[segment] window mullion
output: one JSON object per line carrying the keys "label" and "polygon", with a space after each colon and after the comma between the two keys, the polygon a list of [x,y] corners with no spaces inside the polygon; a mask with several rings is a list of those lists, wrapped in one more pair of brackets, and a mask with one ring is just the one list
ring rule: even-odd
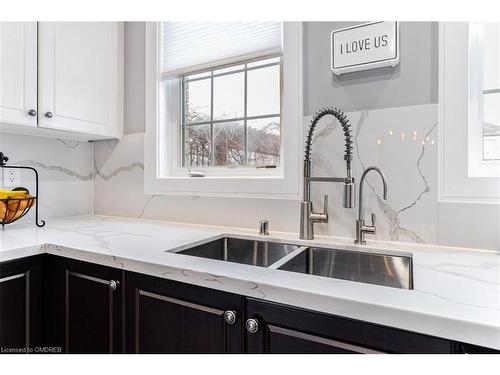
{"label": "window mullion", "polygon": [[215,165],[215,155],[214,134],[214,123],[213,125],[214,117],[213,119],[214,113],[214,75],[212,70],[211,73],[211,97],[210,124],[210,132],[211,136],[210,145],[210,157],[209,164],[213,166]]}
{"label": "window mullion", "polygon": [[181,136],[181,162],[183,167],[186,167],[185,152],[186,154],[186,146],[185,141],[186,143],[185,134],[185,125],[186,121],[185,114],[185,82],[184,78],[181,78],[181,107],[180,114]]}
{"label": "window mullion", "polygon": [[[281,118],[281,113],[272,113],[249,116],[248,109],[248,78],[249,80],[248,72],[250,71],[268,68],[275,65],[281,66],[281,60],[279,63],[265,64],[267,65],[253,67],[248,65],[248,62],[243,63],[243,69],[217,74],[215,70],[211,70],[205,77],[193,79],[192,81],[197,81],[210,79],[210,96],[209,100],[210,106],[208,121],[187,123],[186,114],[186,102],[188,98],[186,90],[188,84],[192,80],[182,77],[182,90],[181,97],[182,105],[180,117],[181,117],[181,127],[182,133],[181,137],[182,145],[182,165],[187,167],[186,146],[186,140],[185,133],[188,127],[199,125],[208,125],[210,134],[209,137],[209,150],[208,157],[207,166],[216,167],[216,163],[215,126],[220,123],[239,122],[243,122],[243,138],[242,147],[244,147],[244,158],[241,166],[248,166],[250,162],[249,139],[249,121],[277,117]],[[215,100],[214,96],[215,92],[215,78],[222,76],[239,74],[243,73],[244,77],[244,101],[243,116],[239,118],[236,117],[231,119],[223,118],[215,120],[215,110],[214,106]],[[278,74],[282,75],[282,68]]]}
{"label": "window mullion", "polygon": [[247,83],[248,77],[247,72],[248,72],[247,68],[247,64],[245,64],[244,77],[244,136],[245,158],[245,165],[248,165],[248,138],[247,119]]}

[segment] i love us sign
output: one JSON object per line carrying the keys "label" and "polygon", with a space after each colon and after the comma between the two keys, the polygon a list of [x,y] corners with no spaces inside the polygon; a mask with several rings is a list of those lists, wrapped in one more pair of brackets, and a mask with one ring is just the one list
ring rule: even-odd
{"label": "i love us sign", "polygon": [[336,75],[352,72],[390,66],[396,66],[399,62],[400,57],[399,52],[399,23],[394,21],[392,22],[376,22],[364,24],[342,29],[336,30],[331,33],[331,68]]}

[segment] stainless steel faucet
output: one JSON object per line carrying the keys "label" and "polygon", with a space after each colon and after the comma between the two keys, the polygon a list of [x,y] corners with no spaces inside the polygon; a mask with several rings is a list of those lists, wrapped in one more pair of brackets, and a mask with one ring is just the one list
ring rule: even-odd
{"label": "stainless steel faucet", "polygon": [[[343,199],[343,206],[347,208],[354,208],[355,192],[354,180],[351,176],[352,146],[350,125],[344,113],[338,109],[330,108],[323,108],[315,114],[311,122],[306,139],[303,176],[304,174],[303,200],[301,204],[300,231],[300,239],[310,240],[314,238],[314,223],[328,223],[328,195],[324,196],[323,212],[314,212],[310,195],[310,186],[311,182],[339,182],[344,184]],[[320,119],[327,115],[332,115],[338,120],[342,127],[345,138],[345,148],[344,159],[346,162],[346,177],[311,177],[311,150],[313,134],[316,126]]]}
{"label": "stainless steel faucet", "polygon": [[383,184],[383,197],[385,201],[387,198],[387,184],[386,179],[384,173],[377,167],[373,166],[366,169],[363,173],[360,181],[359,192],[359,217],[356,223],[356,239],[354,242],[357,244],[366,245],[365,234],[368,233],[375,234],[376,230],[375,224],[376,218],[374,213],[371,214],[371,225],[365,225],[363,208],[363,183],[365,179],[367,174],[372,170],[378,172],[382,180]]}

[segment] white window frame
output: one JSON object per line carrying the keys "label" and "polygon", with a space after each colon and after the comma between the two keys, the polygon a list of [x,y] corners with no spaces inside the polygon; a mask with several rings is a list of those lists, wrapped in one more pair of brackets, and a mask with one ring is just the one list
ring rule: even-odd
{"label": "white window frame", "polygon": [[[478,125],[477,113],[473,112],[482,110],[478,102],[480,91],[471,84],[471,74],[474,61],[470,61],[470,53],[469,26],[467,22],[441,22],[439,28],[439,162],[438,166],[439,186],[439,201],[444,202],[485,203],[500,204],[500,178],[495,177],[496,161],[479,161],[482,157],[482,127]],[[488,176],[481,175],[470,170],[483,163],[492,167],[492,173]]]}
{"label": "white window frame", "polygon": [[500,177],[500,160],[483,160],[484,151],[483,116],[483,103],[484,97],[483,90],[484,86],[483,79],[483,29],[481,23],[469,23],[469,85],[469,123],[468,128],[469,132],[468,153],[468,173],[469,177]]}
{"label": "white window frame", "polygon": [[168,119],[161,121],[165,113],[161,113],[163,106],[159,106],[162,99],[161,80],[159,65],[159,22],[146,22],[146,81],[145,88],[146,104],[145,165],[145,192],[149,194],[261,198],[300,199],[302,191],[301,177],[302,169],[301,163],[303,130],[302,109],[302,24],[298,22],[284,22],[283,28],[281,119],[281,130],[280,167],[275,169],[237,168],[207,168],[205,177],[189,177],[186,172],[187,168],[178,168],[180,150],[180,134],[179,115],[170,113]]}
{"label": "white window frame", "polygon": [[[254,167],[245,165],[235,167],[229,166],[216,166],[192,167],[196,171],[202,171],[207,176],[215,177],[220,176],[279,176],[283,174],[282,165],[281,161],[283,157],[282,147],[280,147],[280,163],[276,168],[268,169],[258,169]],[[181,177],[186,176],[189,172],[189,168],[182,165],[182,153],[184,145],[182,145],[182,123],[174,124],[173,120],[171,124],[177,128],[172,130],[172,137],[177,137],[179,148],[173,145],[171,154],[166,157],[170,162],[170,174],[177,177]],[[228,66],[241,65],[253,61],[263,60],[280,57],[280,62],[274,65],[280,65],[280,81],[283,82],[283,58],[274,54],[257,59],[253,58],[226,65]],[[280,93],[280,102],[282,101],[283,95],[283,87],[281,84]],[[207,70],[217,70],[225,67],[215,67]],[[267,113],[264,117],[278,117]],[[179,98],[180,108],[183,104],[181,98]],[[250,68],[248,71],[262,68],[258,67],[256,68]],[[179,90],[182,90],[182,83],[178,82],[181,86]],[[280,121],[281,117],[282,108],[280,108]],[[280,135],[282,126],[280,122]],[[180,114],[179,119],[183,116]],[[231,72],[225,74],[233,74]],[[175,114],[176,118],[179,115]]]}

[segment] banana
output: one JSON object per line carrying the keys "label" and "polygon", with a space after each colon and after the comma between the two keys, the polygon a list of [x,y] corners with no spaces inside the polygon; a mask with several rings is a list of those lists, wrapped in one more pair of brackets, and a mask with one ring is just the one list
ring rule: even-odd
{"label": "banana", "polygon": [[0,199],[17,198],[24,198],[28,194],[27,191],[19,190],[20,191],[15,191],[4,189],[0,189]]}
{"label": "banana", "polygon": [[10,222],[18,218],[25,210],[33,205],[34,201],[28,198],[33,198],[28,192],[28,190],[24,188],[17,188],[14,190],[0,189],[0,220],[7,222]]}

